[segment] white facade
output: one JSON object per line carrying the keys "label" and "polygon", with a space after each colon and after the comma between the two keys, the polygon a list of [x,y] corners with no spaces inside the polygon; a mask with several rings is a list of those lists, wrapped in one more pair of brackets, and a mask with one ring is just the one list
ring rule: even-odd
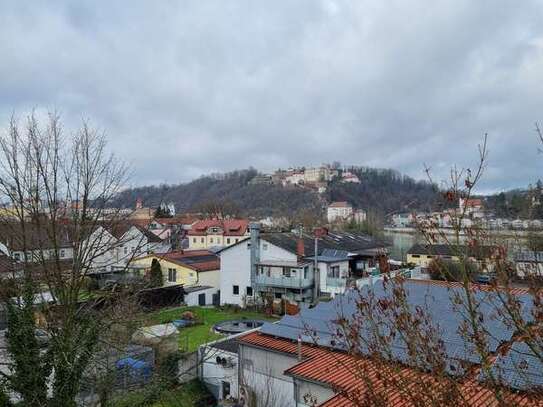
{"label": "white facade", "polygon": [[300,172],[295,172],[285,177],[285,183],[288,184],[302,184],[304,181],[304,174]]}
{"label": "white facade", "polygon": [[[220,299],[221,305],[226,304],[232,304],[241,306],[245,306],[247,298],[247,287],[251,288],[251,278],[250,239],[225,249],[219,253],[221,261],[220,276]],[[296,255],[261,239],[260,240],[260,261],[289,261],[294,262],[298,260]],[[234,294],[235,288],[236,286],[239,294]]]}
{"label": "white facade", "polygon": [[241,344],[239,348],[239,362],[240,376],[243,381],[246,393],[251,393],[262,401],[267,400],[266,405],[281,407],[295,407],[296,404],[293,379],[291,377],[284,375],[284,371],[292,367],[300,362],[296,356],[278,353],[256,348]]}
{"label": "white facade", "polygon": [[344,293],[347,286],[347,279],[349,275],[349,263],[346,259],[345,261],[331,262],[318,262],[320,283],[320,291],[329,294],[333,297],[338,294]]}
{"label": "white facade", "polygon": [[340,220],[346,220],[352,216],[353,212],[353,207],[350,205],[334,206],[336,205],[332,204],[327,208],[327,216],[328,222],[334,222]]}
{"label": "white facade", "polygon": [[185,290],[184,301],[187,306],[213,305],[213,295],[217,293],[217,288],[213,287],[202,286],[201,288],[194,287],[192,290],[191,287],[186,287]]}

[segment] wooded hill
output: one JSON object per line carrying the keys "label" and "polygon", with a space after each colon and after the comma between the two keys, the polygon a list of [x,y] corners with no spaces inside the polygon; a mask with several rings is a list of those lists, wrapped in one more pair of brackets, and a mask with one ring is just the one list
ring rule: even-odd
{"label": "wooded hill", "polygon": [[219,203],[237,215],[261,217],[270,216],[285,216],[290,218],[300,216],[322,216],[328,202],[345,200],[351,202],[356,207],[365,209],[382,216],[393,212],[419,210],[430,210],[441,197],[436,188],[428,182],[417,181],[394,170],[357,167],[348,169],[360,177],[361,184],[344,183],[337,179],[331,182],[326,193],[321,195],[311,189],[305,187],[262,184],[252,185],[249,181],[259,173],[254,169],[240,170],[224,174],[218,174],[202,177],[186,184],[150,186],[128,189],[119,194],[115,204],[121,207],[133,207],[137,198],[142,198],[145,206],[156,207],[162,202],[174,202],[178,212],[193,211],[204,212],[207,206]]}

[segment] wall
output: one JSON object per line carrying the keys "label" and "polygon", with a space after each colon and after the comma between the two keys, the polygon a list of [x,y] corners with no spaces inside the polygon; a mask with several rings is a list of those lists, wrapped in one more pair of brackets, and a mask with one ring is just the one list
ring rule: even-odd
{"label": "wall", "polygon": [[[230,395],[236,399],[238,396],[238,355],[233,353],[211,347],[200,347],[200,376],[202,380],[218,400],[224,399],[222,386],[222,382],[228,382],[230,385]],[[233,362],[232,366],[225,366],[217,364],[216,357],[227,358],[231,358]]]}
{"label": "wall", "polygon": [[[250,250],[248,247],[249,241],[246,241],[220,252],[220,271],[219,275],[220,285],[220,300],[221,304],[229,304],[242,305],[242,298],[246,293],[246,287],[251,285],[250,274]],[[234,295],[232,285],[239,285],[239,295]]]}
{"label": "wall", "polygon": [[[221,262],[220,278],[221,304],[229,304],[244,305],[244,298],[246,295],[246,288],[251,286],[251,281],[250,276],[251,272],[250,257],[250,241],[248,240],[220,252]],[[260,258],[261,262],[268,261],[297,261],[297,256],[293,253],[287,251],[261,239],[260,242]],[[233,295],[233,285],[239,285],[239,295]]]}
{"label": "wall", "polygon": [[[295,388],[296,394],[297,406],[301,407],[304,406],[320,405],[321,404],[335,395],[334,391],[328,387],[314,383],[298,379],[295,380],[296,385]],[[309,402],[310,400],[313,404]]]}
{"label": "wall", "polygon": [[333,295],[340,294],[344,292],[346,287],[346,284],[339,286],[332,284],[328,279],[328,275],[330,270],[332,266],[340,266],[340,276],[345,279],[345,283],[346,283],[346,279],[349,275],[349,261],[340,261],[342,262],[326,263],[320,262],[318,263],[320,274],[320,290],[323,292],[329,293]]}
{"label": "wall", "polygon": [[235,236],[216,234],[210,234],[202,236],[197,236],[189,235],[189,249],[206,249],[211,247],[215,247],[230,246],[250,236],[248,233],[242,236]]}
{"label": "wall", "polygon": [[198,272],[198,278],[197,285],[207,285],[215,288],[218,289],[220,288],[220,270],[209,270],[211,271]]}
{"label": "wall", "polygon": [[299,363],[298,359],[294,356],[255,348],[245,345],[240,345],[239,356],[240,376],[246,386],[252,390],[257,397],[268,400],[267,406],[285,407],[296,406],[294,391],[294,386],[292,378],[283,374],[284,371]]}
{"label": "wall", "polygon": [[[189,286],[190,285],[204,285],[198,282],[198,277],[196,271],[167,260],[158,255],[156,256],[150,255],[142,258],[133,260],[130,264],[141,266],[147,268],[151,268],[152,261],[155,257],[159,261],[162,271],[164,284],[165,286],[172,285],[181,284]],[[176,269],[176,281],[168,281],[168,269]]]}
{"label": "wall", "polygon": [[199,306],[199,295],[205,294],[205,305],[213,305],[213,294],[217,293],[217,288],[209,288],[205,289],[191,292],[185,295],[184,300],[187,306]]}

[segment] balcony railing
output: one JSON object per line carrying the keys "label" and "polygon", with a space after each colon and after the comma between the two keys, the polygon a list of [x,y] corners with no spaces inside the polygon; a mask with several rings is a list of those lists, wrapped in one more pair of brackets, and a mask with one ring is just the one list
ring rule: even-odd
{"label": "balcony railing", "polygon": [[297,289],[313,287],[314,283],[314,278],[307,278],[307,279],[295,277],[269,277],[265,275],[258,275],[256,278],[256,284],[263,286],[269,286],[289,288],[299,288]]}
{"label": "balcony railing", "polygon": [[347,279],[345,278],[335,278],[327,277],[326,279],[326,283],[327,287],[340,288],[345,288],[347,284]]}

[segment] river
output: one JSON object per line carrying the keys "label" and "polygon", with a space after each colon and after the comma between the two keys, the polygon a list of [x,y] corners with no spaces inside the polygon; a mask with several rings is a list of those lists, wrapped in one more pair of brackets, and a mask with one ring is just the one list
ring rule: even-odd
{"label": "river", "polygon": [[[426,243],[426,240],[418,233],[413,232],[409,233],[404,231],[398,232],[389,229],[384,231],[384,235],[391,244],[391,245],[388,249],[390,258],[396,260],[406,261],[406,255],[411,246],[417,243]],[[526,236],[518,235],[520,233],[514,233],[512,234],[502,235],[494,237],[494,242],[498,241],[507,246],[509,255],[520,250],[525,250],[527,241]]]}

